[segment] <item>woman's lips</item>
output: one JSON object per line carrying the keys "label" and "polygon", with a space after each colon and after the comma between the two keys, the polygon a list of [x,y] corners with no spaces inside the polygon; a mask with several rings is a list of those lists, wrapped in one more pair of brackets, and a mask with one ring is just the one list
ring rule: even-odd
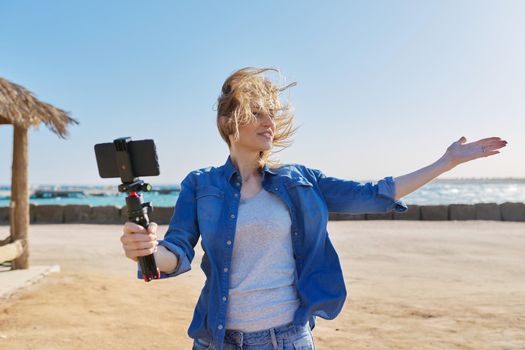
{"label": "woman's lips", "polygon": [[271,135],[267,133],[263,133],[261,134],[257,134],[263,137],[271,140],[272,139],[272,135]]}

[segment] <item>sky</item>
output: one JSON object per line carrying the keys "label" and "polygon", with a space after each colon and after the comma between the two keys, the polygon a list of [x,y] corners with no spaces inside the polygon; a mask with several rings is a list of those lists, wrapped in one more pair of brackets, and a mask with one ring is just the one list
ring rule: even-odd
{"label": "sky", "polygon": [[[438,161],[449,145],[464,135],[469,142],[496,135],[509,142],[500,154],[461,164],[438,178],[481,178],[504,177],[525,178],[525,1],[519,1],[256,1],[53,1],[1,0],[0,5],[0,76],[27,88],[39,99],[69,112],[80,124],[71,126],[68,139],[60,139],[43,125],[29,132],[29,180],[31,185],[50,184],[111,185],[119,181],[99,178],[93,148],[95,144],[126,136],[135,140],[154,139],[157,147],[161,176],[145,179],[154,184],[178,184],[191,170],[224,164],[229,152],[217,129],[215,104],[223,82],[233,71],[246,66],[279,68],[281,77],[270,73],[269,78],[282,83],[298,82],[282,98],[291,100],[298,128],[293,145],[275,154],[283,163],[298,163],[321,170],[328,176],[357,180],[377,180],[387,176],[405,175]],[[12,125],[0,125],[0,184],[10,185],[12,153]]]}

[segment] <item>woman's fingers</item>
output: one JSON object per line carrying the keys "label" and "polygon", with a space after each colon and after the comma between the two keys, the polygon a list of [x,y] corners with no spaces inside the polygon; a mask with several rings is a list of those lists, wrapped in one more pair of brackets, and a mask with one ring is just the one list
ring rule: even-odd
{"label": "woman's fingers", "polygon": [[154,222],[150,222],[149,226],[148,227],[147,231],[152,234],[156,234],[156,232],[158,225]]}
{"label": "woman's fingers", "polygon": [[147,231],[140,225],[136,224],[132,222],[126,222],[123,227],[123,232],[126,233],[144,233]]}
{"label": "woman's fingers", "polygon": [[123,232],[126,233],[144,233],[148,232],[154,234],[156,234],[156,232],[158,225],[154,222],[149,223],[147,231],[143,226],[134,223],[132,222],[126,222],[123,227]]}
{"label": "woman's fingers", "polygon": [[502,139],[499,137],[491,137],[478,140],[473,142],[466,143],[466,137],[461,137],[459,140],[451,144],[447,149],[445,155],[454,166],[469,161],[479,158],[486,157],[499,154],[501,149],[507,145],[507,141]]}
{"label": "woman's fingers", "polygon": [[135,233],[132,234],[128,233],[124,233],[121,237],[121,241],[123,244],[135,242],[145,242],[154,241],[158,238],[155,234]]}
{"label": "woman's fingers", "polygon": [[123,233],[121,237],[121,242],[124,244],[135,242],[145,242],[156,241],[157,238],[156,233],[156,229],[157,225],[154,223],[150,224],[147,231],[142,226],[135,224],[131,222],[126,222],[124,226]]}
{"label": "woman's fingers", "polygon": [[505,144],[493,144],[489,145],[483,146],[485,150],[485,151],[490,150],[494,150],[499,149],[506,146]]}
{"label": "woman's fingers", "polygon": [[157,224],[153,222],[149,224],[147,230],[143,227],[132,222],[126,222],[123,228],[123,233],[120,239],[126,256],[134,261],[138,261],[138,257],[145,256],[152,254],[157,250],[158,243],[156,234]]}
{"label": "woman's fingers", "polygon": [[136,261],[136,258],[143,256],[146,256],[152,254],[157,251],[158,242],[155,240],[153,241],[148,241],[124,243],[123,248],[127,257],[132,259]]}
{"label": "woman's fingers", "polygon": [[141,242],[134,242],[124,243],[123,246],[125,249],[134,250],[146,249],[153,248],[157,246],[157,241],[145,241]]}
{"label": "woman's fingers", "polygon": [[485,141],[481,142],[482,144],[489,145],[496,145],[507,144],[507,141],[503,140],[483,140]]}
{"label": "woman's fingers", "polygon": [[473,143],[473,144],[485,146],[488,145],[503,145],[507,144],[507,141],[502,139],[498,137],[496,138],[489,138],[481,139]]}
{"label": "woman's fingers", "polygon": [[156,250],[155,248],[150,248],[152,249],[133,250],[126,250],[125,253],[126,257],[127,257],[135,261],[138,261],[138,258],[142,256],[145,256],[153,254]]}
{"label": "woman's fingers", "polygon": [[482,153],[482,156],[485,156],[494,154],[498,154],[500,152],[494,152],[497,150],[502,148],[506,146],[506,141],[492,141],[490,142],[486,142],[476,146],[480,148]]}
{"label": "woman's fingers", "polygon": [[480,140],[494,141],[501,140],[501,138],[499,137],[489,137],[487,138],[482,139]]}
{"label": "woman's fingers", "polygon": [[502,148],[507,145],[507,141],[503,140],[498,137],[491,137],[489,138],[484,138],[468,144],[463,144],[464,150],[463,152],[471,153],[475,155],[473,159],[480,157],[484,157],[500,153],[500,152],[495,151]]}

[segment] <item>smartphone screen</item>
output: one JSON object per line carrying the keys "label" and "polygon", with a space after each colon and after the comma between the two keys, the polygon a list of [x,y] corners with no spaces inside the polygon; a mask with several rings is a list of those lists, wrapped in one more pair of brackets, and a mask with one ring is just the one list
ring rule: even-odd
{"label": "smartphone screen", "polygon": [[[134,177],[149,176],[158,176],[160,172],[156,148],[153,140],[149,139],[145,140],[130,141],[127,145],[130,156]],[[102,143],[95,145],[95,153],[100,177],[105,178],[116,178],[121,177],[117,167],[115,146],[114,143]]]}

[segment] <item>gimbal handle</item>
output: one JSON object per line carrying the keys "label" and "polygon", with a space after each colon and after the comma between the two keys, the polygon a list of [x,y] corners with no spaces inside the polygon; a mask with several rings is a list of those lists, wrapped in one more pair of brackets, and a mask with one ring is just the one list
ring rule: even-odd
{"label": "gimbal handle", "polygon": [[[126,198],[126,204],[128,212],[128,217],[129,221],[139,224],[147,230],[149,223],[148,213],[152,210],[151,204],[148,202],[144,203],[141,195],[137,192],[129,192]],[[160,279],[160,271],[156,265],[154,254],[149,254],[151,255],[143,256],[138,258],[141,269],[145,282],[149,282],[153,279]]]}

